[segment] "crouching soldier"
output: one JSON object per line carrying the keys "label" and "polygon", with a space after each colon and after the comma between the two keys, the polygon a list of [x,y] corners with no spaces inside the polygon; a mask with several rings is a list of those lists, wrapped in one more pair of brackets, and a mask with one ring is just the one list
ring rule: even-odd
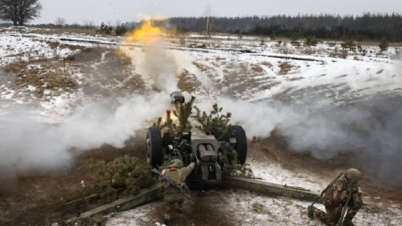
{"label": "crouching soldier", "polygon": [[[354,226],[352,220],[356,214],[363,204],[362,200],[361,195],[358,188],[358,183],[361,179],[361,172],[356,169],[351,168],[342,174],[330,184],[328,186],[323,192],[321,198],[321,202],[325,205],[326,213],[316,208],[312,205],[308,207],[308,215],[310,219],[316,218],[327,225],[333,226],[337,225],[350,226]],[[344,217],[345,212],[346,216]]]}
{"label": "crouching soldier", "polygon": [[[163,180],[164,185],[163,188],[163,197],[165,204],[164,223],[168,226],[170,225],[171,217],[174,210],[181,211],[181,207],[183,202],[186,198],[185,191],[183,194],[183,187],[188,187],[185,184],[185,179],[192,171],[194,169],[195,163],[193,162],[186,167],[183,168],[183,163],[180,159],[175,159],[170,162],[166,169],[162,170],[162,175],[165,175],[171,181]],[[170,182],[173,182],[180,187],[176,187]]]}

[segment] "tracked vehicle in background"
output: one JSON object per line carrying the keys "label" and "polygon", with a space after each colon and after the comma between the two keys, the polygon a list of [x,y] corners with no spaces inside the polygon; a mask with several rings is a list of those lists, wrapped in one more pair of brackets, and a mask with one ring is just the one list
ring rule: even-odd
{"label": "tracked vehicle in background", "polygon": [[[170,96],[175,109],[174,114],[177,118],[176,123],[172,120],[164,125],[159,124],[148,129],[146,143],[147,161],[154,167],[167,166],[172,159],[181,159],[186,166],[193,160],[197,163],[195,168],[186,180],[186,184],[191,188],[202,188],[207,186],[221,184],[222,178],[245,163],[247,156],[247,141],[244,129],[238,125],[229,125],[229,121],[230,115],[222,115],[218,113],[219,109],[214,109],[215,115],[208,116],[205,112],[202,116],[199,109],[192,106],[193,99],[186,103],[183,95],[179,92],[173,92]],[[168,118],[164,121],[169,121],[171,114],[168,114]]]}

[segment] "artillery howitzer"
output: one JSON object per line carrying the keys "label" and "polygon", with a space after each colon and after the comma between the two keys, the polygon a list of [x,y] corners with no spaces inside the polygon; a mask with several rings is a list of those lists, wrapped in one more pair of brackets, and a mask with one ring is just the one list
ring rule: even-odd
{"label": "artillery howitzer", "polygon": [[[174,115],[178,117],[179,125],[173,124],[172,115],[168,111],[165,123],[162,123],[162,117],[151,127],[147,131],[146,147],[147,161],[153,167],[163,167],[169,164],[172,159],[179,158],[187,165],[192,161],[196,159],[196,167],[186,179],[186,183],[191,189],[204,188],[213,185],[220,185],[224,188],[246,190],[264,195],[288,197],[308,201],[318,200],[319,194],[299,187],[295,187],[256,180],[251,177],[238,176],[234,173],[245,164],[248,152],[246,134],[242,127],[238,125],[229,125],[230,114],[224,115],[217,114],[221,110],[214,104],[215,119],[205,114],[201,115],[199,109],[195,107],[196,113],[192,112],[194,97],[187,104],[180,92],[172,92],[171,97],[171,102],[175,107]],[[131,195],[94,209],[80,214],[79,219],[90,217],[95,215],[127,210],[161,198],[160,188],[162,184],[156,184],[148,188],[142,190],[136,195]],[[71,218],[69,222],[75,222],[77,218]]]}
{"label": "artillery howitzer", "polygon": [[171,114],[167,114],[166,122],[163,126],[160,122],[148,129],[146,142],[147,150],[147,160],[153,167],[164,166],[168,165],[172,159],[181,159],[186,166],[192,161],[196,161],[197,163],[195,168],[187,178],[186,183],[191,189],[205,187],[209,185],[221,184],[223,178],[230,171],[239,167],[245,163],[247,156],[247,139],[244,129],[238,125],[229,125],[230,114],[226,115],[220,115],[217,105],[214,105],[214,115],[201,114],[198,108],[194,107],[197,112],[192,111],[192,105],[194,98],[185,104],[185,98],[178,92],[171,93],[171,102],[175,107],[174,114],[178,119],[179,125],[174,125],[171,119]]}

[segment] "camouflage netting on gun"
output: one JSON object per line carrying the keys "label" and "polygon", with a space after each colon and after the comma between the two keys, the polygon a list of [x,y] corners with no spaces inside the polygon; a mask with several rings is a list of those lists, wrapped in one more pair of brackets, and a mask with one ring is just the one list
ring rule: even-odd
{"label": "camouflage netting on gun", "polygon": [[[178,132],[187,132],[191,131],[192,127],[188,120],[192,113],[193,107],[196,111],[196,115],[195,119],[202,125],[195,128],[205,132],[208,135],[214,135],[217,140],[224,140],[228,138],[226,136],[230,126],[229,122],[230,122],[231,113],[222,114],[222,108],[219,108],[218,104],[213,104],[213,110],[208,114],[204,111],[201,115],[201,111],[197,107],[193,105],[196,97],[192,96],[190,101],[186,103],[182,104],[176,104],[175,110],[171,111],[167,111],[164,120],[161,116],[156,122],[153,123],[153,127],[158,127],[162,129],[166,129],[169,134],[173,136]],[[172,113],[177,118],[178,126],[172,119]]]}
{"label": "camouflage netting on gun", "polygon": [[151,168],[147,163],[137,158],[126,155],[125,156],[118,158],[111,162],[107,163],[102,160],[90,159],[81,167],[91,171],[96,178],[96,182],[91,186],[85,188],[83,194],[95,194],[100,199],[109,202],[130,194],[133,195],[137,194],[140,190],[151,185],[152,181]]}
{"label": "camouflage netting on gun", "polygon": [[202,126],[196,127],[199,129],[204,131],[208,135],[214,135],[217,140],[224,140],[226,139],[225,135],[228,131],[231,114],[231,113],[222,114],[222,108],[218,108],[218,104],[214,104],[213,106],[213,110],[208,114],[204,111],[201,116],[200,111],[197,107],[193,107],[197,110],[197,115],[196,119]]}
{"label": "camouflage netting on gun", "polygon": [[222,154],[221,160],[220,158],[221,163],[226,164],[232,164],[232,167],[235,167],[237,162],[236,160],[237,160],[238,155],[235,149],[227,142],[221,142],[221,146]]}
{"label": "camouflage netting on gun", "polygon": [[[192,127],[188,122],[188,118],[190,117],[192,108],[193,108],[193,104],[195,100],[195,96],[192,96],[190,101],[186,103],[182,104],[180,103],[175,105],[175,110],[166,112],[166,115],[164,121],[161,116],[155,123],[154,121],[153,127],[158,127],[162,129],[166,129],[169,134],[173,136],[178,132],[189,132],[192,128]],[[176,117],[178,121],[178,126],[172,119],[172,112],[175,117]]]}

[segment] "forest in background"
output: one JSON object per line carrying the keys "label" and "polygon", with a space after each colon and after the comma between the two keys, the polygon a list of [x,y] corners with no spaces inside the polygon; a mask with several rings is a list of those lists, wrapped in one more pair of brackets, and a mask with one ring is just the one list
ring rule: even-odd
{"label": "forest in background", "polygon": [[286,37],[294,39],[310,37],[313,36],[317,38],[324,39],[349,40],[351,39],[360,41],[367,40],[377,41],[385,39],[388,41],[397,42],[402,41],[402,15],[397,13],[389,14],[380,14],[365,13],[361,16],[344,16],[324,14],[320,15],[304,15],[292,16],[282,15],[262,17],[257,16],[243,17],[215,17],[206,15],[202,17],[175,17],[169,18],[170,24],[176,26],[182,31],[201,32],[209,34],[215,32],[256,35],[264,35],[272,37]]}
{"label": "forest in background", "polygon": [[[286,15],[267,16],[229,17],[218,17],[211,15],[206,15],[199,17],[174,17],[163,20],[158,20],[154,21],[156,26],[164,26],[169,28],[176,27],[179,32],[198,32],[202,34],[209,35],[216,33],[230,33],[240,35],[257,35],[268,36],[272,38],[288,38],[295,40],[305,38],[353,41],[369,41],[402,42],[402,14],[395,13],[391,14],[374,13],[365,13],[360,16],[355,16],[349,15],[343,16],[327,14],[290,16]],[[89,31],[93,31],[99,33],[117,35],[123,35],[130,30],[140,27],[143,22],[116,22],[113,26],[111,22],[95,25],[94,21],[86,21],[82,24],[67,24],[63,18],[57,18],[54,23],[44,24],[27,24],[28,27],[51,28],[74,29]],[[10,26],[10,23],[2,23],[0,26]]]}

